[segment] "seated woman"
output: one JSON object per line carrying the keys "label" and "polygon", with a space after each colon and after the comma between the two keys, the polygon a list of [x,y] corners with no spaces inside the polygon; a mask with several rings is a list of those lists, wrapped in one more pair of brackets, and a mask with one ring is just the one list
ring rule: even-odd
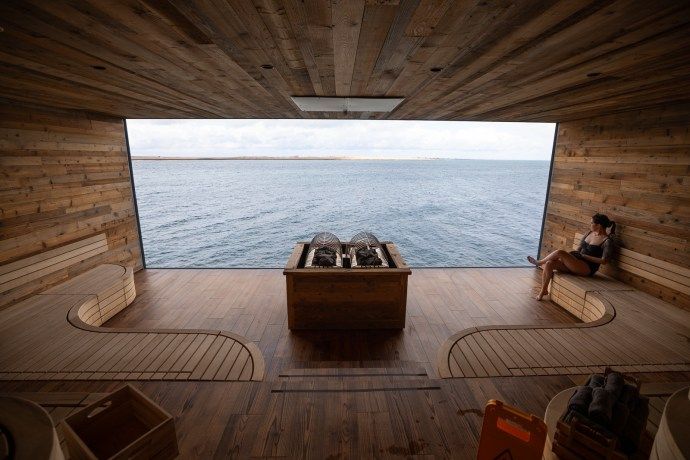
{"label": "seated woman", "polygon": [[[543,269],[541,290],[535,299],[540,300],[548,293],[548,286],[553,276],[554,269],[563,273],[569,273],[581,276],[594,276],[600,265],[607,264],[613,253],[614,245],[612,237],[615,232],[615,222],[610,220],[606,215],[597,213],[592,217],[590,231],[582,238],[578,250],[569,252],[562,250],[558,250],[539,260],[534,259],[531,255],[526,258],[529,262]],[[610,227],[608,235],[606,229]]]}

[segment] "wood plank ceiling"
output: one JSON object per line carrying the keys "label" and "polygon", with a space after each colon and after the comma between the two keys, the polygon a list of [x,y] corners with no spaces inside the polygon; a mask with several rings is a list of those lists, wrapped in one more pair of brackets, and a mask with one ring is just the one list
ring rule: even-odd
{"label": "wood plank ceiling", "polygon": [[[131,118],[362,118],[524,121],[565,121],[668,102],[690,95],[690,2],[674,0],[529,1],[511,0],[55,0],[0,1],[0,99],[72,108]],[[400,96],[406,99],[393,113],[301,113],[288,96]]]}

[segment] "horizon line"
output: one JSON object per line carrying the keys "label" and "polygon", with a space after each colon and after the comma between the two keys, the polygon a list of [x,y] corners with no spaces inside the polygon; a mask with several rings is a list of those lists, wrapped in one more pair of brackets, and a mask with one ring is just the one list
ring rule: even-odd
{"label": "horizon line", "polygon": [[404,161],[462,160],[499,161],[550,161],[547,159],[513,159],[491,158],[460,158],[438,157],[370,157],[348,156],[245,156],[230,156],[226,157],[210,156],[169,156],[147,155],[131,155],[131,160],[150,160],[157,161],[180,160],[233,160],[237,161],[248,160],[266,160],[270,161],[279,160],[316,160],[339,161],[368,161],[372,160],[383,161],[389,160]]}

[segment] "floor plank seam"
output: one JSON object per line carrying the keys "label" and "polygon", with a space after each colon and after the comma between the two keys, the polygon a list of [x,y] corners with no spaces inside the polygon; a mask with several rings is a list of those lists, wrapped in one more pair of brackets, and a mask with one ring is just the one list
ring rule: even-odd
{"label": "floor plank seam", "polygon": [[270,393],[356,393],[379,392],[413,391],[436,390],[441,390],[441,386],[414,386],[412,387],[377,388],[355,389],[272,389]]}
{"label": "floor plank seam", "polygon": [[[439,350],[437,360],[440,375],[445,378],[465,378],[479,376],[488,377],[525,374],[548,375],[586,373],[605,366],[615,367],[630,372],[684,370],[690,363],[682,357],[690,353],[690,348],[681,351],[682,345],[674,345],[669,348],[662,332],[658,331],[644,335],[644,344],[630,339],[624,329],[626,320],[613,305],[610,298],[621,304],[618,308],[625,312],[624,317],[636,315],[635,307],[628,309],[625,300],[617,297],[637,294],[634,290],[597,291],[584,291],[583,304],[588,313],[584,320],[592,318],[591,312],[600,315],[590,322],[580,323],[576,326],[567,324],[510,326],[501,325],[470,328],[453,335]],[[627,320],[634,325],[640,322]]]}
{"label": "floor plank seam", "polygon": [[[255,343],[233,333],[217,330],[106,328],[101,324],[128,306],[134,300],[135,292],[132,268],[104,264],[17,304],[15,308],[42,313],[24,315],[24,322],[4,332],[11,346],[0,349],[0,380],[121,380],[254,381],[262,380],[265,367],[259,348]],[[61,330],[61,346],[54,346],[54,339]],[[0,312],[0,320],[6,311]]]}

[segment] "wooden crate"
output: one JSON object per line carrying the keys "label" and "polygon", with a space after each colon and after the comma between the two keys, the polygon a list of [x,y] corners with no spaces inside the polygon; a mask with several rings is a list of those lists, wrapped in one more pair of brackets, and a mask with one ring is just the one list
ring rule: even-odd
{"label": "wooden crate", "polygon": [[167,459],[177,457],[178,450],[173,417],[129,384],[66,418],[63,424],[65,438],[71,458],[76,459]]}
{"label": "wooden crate", "polygon": [[[563,412],[557,423],[552,448],[553,452],[563,459],[578,458],[609,460],[627,460],[628,456],[619,450],[618,439],[614,436],[610,438],[583,423],[576,422],[572,424],[565,422],[564,419],[568,413],[567,400],[564,400],[565,408],[560,408]],[[635,386],[639,395],[641,388],[640,380],[630,375],[621,373],[625,384]],[[606,366],[604,373],[605,377],[614,372],[613,368]]]}
{"label": "wooden crate", "polygon": [[583,424],[577,423],[570,425],[558,420],[552,448],[553,453],[557,455],[559,459],[568,460],[584,459],[597,460],[627,460],[628,457],[616,450],[617,442],[615,438],[607,438]]}
{"label": "wooden crate", "polygon": [[305,256],[308,250],[309,243],[297,243],[284,271],[286,277],[288,320],[289,329],[403,329],[405,325],[407,290],[407,278],[412,273],[393,243],[384,241],[382,245],[390,264],[390,268],[303,268]]}

